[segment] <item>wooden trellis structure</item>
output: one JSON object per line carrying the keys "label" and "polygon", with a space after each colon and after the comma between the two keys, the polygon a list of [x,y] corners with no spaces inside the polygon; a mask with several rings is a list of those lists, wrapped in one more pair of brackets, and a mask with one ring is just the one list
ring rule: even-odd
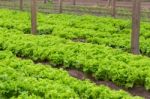
{"label": "wooden trellis structure", "polygon": [[[140,54],[139,45],[139,41],[140,25],[140,16],[141,4],[141,0],[133,0],[133,4],[132,17],[132,26],[131,41],[131,52],[134,54]],[[31,25],[32,27],[31,32],[34,34],[36,34],[37,30],[37,24],[36,17],[37,19],[36,11],[37,13],[36,6],[36,0],[31,0]],[[116,0],[111,0],[111,5],[112,17],[116,17]],[[62,7],[63,1],[61,0],[59,0],[59,13],[60,13],[64,12],[62,11]],[[23,0],[20,0],[20,10],[23,10]],[[74,0],[73,1],[73,5],[76,5],[76,1]],[[48,0],[44,0],[44,3],[48,2],[46,1]],[[110,0],[109,1],[110,3]]]}

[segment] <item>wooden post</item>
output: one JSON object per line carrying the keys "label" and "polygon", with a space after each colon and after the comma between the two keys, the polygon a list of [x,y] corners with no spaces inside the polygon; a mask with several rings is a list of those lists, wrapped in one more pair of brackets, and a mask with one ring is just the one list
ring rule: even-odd
{"label": "wooden post", "polygon": [[132,27],[131,42],[131,52],[134,54],[140,54],[139,45],[139,40],[140,26],[140,15],[141,5],[141,1],[139,0],[133,0],[133,11],[132,15],[133,13],[132,18]]}
{"label": "wooden post", "polygon": [[98,0],[96,0],[96,5],[99,6],[100,1]]}
{"label": "wooden post", "polygon": [[36,10],[36,0],[31,0],[31,32],[32,34],[36,34],[37,30],[37,22],[36,17],[37,19]]}
{"label": "wooden post", "polygon": [[45,5],[47,2],[47,0],[44,0]]}
{"label": "wooden post", "polygon": [[100,1],[96,0],[96,5],[99,6],[99,2]]}
{"label": "wooden post", "polygon": [[107,8],[111,6],[112,0],[107,0],[106,8],[107,6]]}
{"label": "wooden post", "polygon": [[23,10],[23,0],[20,0],[19,4],[20,6],[20,10]]}
{"label": "wooden post", "polygon": [[73,5],[76,5],[76,0],[73,0]]}
{"label": "wooden post", "polygon": [[62,6],[62,2],[64,1],[60,0],[59,1],[59,13],[62,13],[63,11]]}
{"label": "wooden post", "polygon": [[112,11],[112,17],[114,17],[115,19],[116,15],[116,0],[112,0],[112,7],[111,5]]}

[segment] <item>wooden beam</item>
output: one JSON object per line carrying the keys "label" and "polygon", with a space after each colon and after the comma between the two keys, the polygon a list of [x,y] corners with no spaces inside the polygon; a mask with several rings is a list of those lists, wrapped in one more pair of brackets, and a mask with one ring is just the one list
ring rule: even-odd
{"label": "wooden beam", "polygon": [[131,52],[134,54],[140,54],[139,45],[139,40],[140,26],[140,14],[141,10],[140,12],[141,8],[141,0],[133,0],[133,5],[132,20],[132,27],[131,42]]}
{"label": "wooden beam", "polygon": [[107,6],[107,8],[111,6],[112,0],[107,0],[106,8]]}
{"label": "wooden beam", "polygon": [[36,9],[37,11],[36,6],[36,0],[31,0],[31,32],[32,34],[36,34],[37,30],[37,12]]}
{"label": "wooden beam", "polygon": [[112,17],[114,17],[115,19],[116,15],[116,0],[112,0],[112,7],[111,5],[112,11]]}
{"label": "wooden beam", "polygon": [[59,0],[59,13],[62,13],[63,11],[62,7],[63,1],[64,0]]}
{"label": "wooden beam", "polygon": [[96,5],[99,6],[100,0],[96,0]]}
{"label": "wooden beam", "polygon": [[76,0],[73,0],[73,5],[76,5]]}
{"label": "wooden beam", "polygon": [[44,0],[45,5],[47,2],[47,0]]}
{"label": "wooden beam", "polygon": [[23,10],[23,0],[20,0],[19,4],[20,6],[20,10]]}

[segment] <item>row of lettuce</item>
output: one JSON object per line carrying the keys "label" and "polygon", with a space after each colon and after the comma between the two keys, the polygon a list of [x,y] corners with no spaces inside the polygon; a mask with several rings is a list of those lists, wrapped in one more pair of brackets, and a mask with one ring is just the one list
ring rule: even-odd
{"label": "row of lettuce", "polygon": [[17,30],[13,29],[0,28],[0,49],[3,50],[7,50],[11,51],[16,55],[25,58],[29,58],[33,60],[34,61],[45,61],[54,66],[63,66],[66,68],[73,68],[78,69],[86,73],[90,73],[97,79],[104,80],[108,80],[113,82],[120,86],[124,86],[128,88],[138,85],[144,86],[147,90],[150,90],[150,59],[146,57],[142,56],[135,56],[122,51],[123,50],[115,49],[101,45],[95,45],[87,43],[74,42],[56,36],[46,35],[36,35],[38,36],[28,34],[24,34],[21,32]]}
{"label": "row of lettuce", "polygon": [[0,51],[0,95],[1,99],[143,99],[139,97],[134,97],[123,91],[122,90],[118,91],[111,90],[107,87],[103,86],[97,86],[91,83],[87,80],[85,81],[81,81],[76,79],[69,76],[68,73],[61,69],[56,69],[52,68],[49,66],[44,66],[41,64],[35,64],[30,60],[24,60],[17,58],[9,51]]}
{"label": "row of lettuce", "polygon": [[[47,15],[38,13],[38,33],[41,34],[49,34],[60,37],[70,39],[77,41],[81,41],[91,43],[103,45],[115,48],[119,48],[125,51],[131,52],[130,51],[130,41],[131,25],[130,21],[121,20],[119,19],[106,18],[91,16],[86,15],[84,16],[69,15],[63,14],[51,14]],[[17,29],[22,31],[25,33],[30,33],[30,28],[31,30],[30,23],[30,17],[29,13],[16,11],[4,10],[0,10],[0,27],[5,27],[9,29]],[[142,23],[141,25],[140,44],[140,50],[143,55],[145,55],[150,56],[150,24],[148,23]]]}

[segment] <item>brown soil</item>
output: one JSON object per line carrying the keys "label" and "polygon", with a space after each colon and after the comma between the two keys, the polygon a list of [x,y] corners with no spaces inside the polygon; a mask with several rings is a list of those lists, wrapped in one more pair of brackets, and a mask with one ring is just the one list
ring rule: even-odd
{"label": "brown soil", "polygon": [[146,99],[150,99],[150,92],[148,92],[145,88],[141,86],[137,86],[133,88],[128,89],[121,87],[118,86],[110,81],[105,81],[95,80],[94,77],[93,78],[90,74],[88,75],[80,71],[73,69],[66,69],[70,75],[70,76],[74,77],[78,79],[85,80],[83,79],[88,79],[94,83],[98,85],[104,85],[110,87],[111,89],[120,90],[121,89],[126,91],[132,95],[135,96],[140,96],[145,98]]}
{"label": "brown soil", "polygon": [[77,42],[86,42],[86,39],[79,38],[75,38],[73,39],[72,40],[72,41]]}
{"label": "brown soil", "polygon": [[[112,82],[110,81],[97,80],[91,75],[93,74],[87,74],[81,71],[77,70],[73,68],[64,68],[64,66],[62,65],[58,65],[51,63],[47,61],[39,62],[40,61],[36,62],[35,63],[35,64],[42,63],[40,64],[46,65],[50,65],[54,68],[61,68],[67,71],[69,75],[75,78],[82,80],[89,79],[89,80],[97,85],[103,85],[107,86],[112,89],[115,90],[119,90],[121,89],[125,91],[134,96],[140,96],[145,98],[146,99],[150,99],[150,92],[146,90],[143,86],[136,86],[132,88],[128,89],[127,89],[123,87],[118,86]],[[19,55],[18,58],[25,59],[29,59],[27,58],[21,58]]]}

